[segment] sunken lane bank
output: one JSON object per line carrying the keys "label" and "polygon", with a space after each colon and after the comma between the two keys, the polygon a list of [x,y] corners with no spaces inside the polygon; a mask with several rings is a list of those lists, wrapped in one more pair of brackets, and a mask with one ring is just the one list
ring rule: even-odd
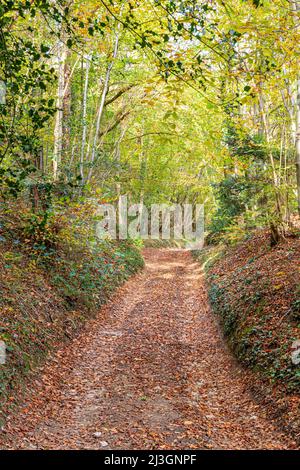
{"label": "sunken lane bank", "polygon": [[300,350],[300,242],[299,238],[287,238],[275,247],[270,248],[269,235],[265,230],[254,234],[251,238],[235,247],[220,251],[217,247],[207,248],[200,252],[195,252],[194,257],[202,263],[205,272],[211,306],[220,322],[226,340],[237,358],[247,369],[252,371],[250,380],[254,394],[259,401],[263,402],[272,416],[276,418],[285,429],[299,440],[300,422]]}
{"label": "sunken lane bank", "polygon": [[130,241],[119,243],[112,241],[104,241],[89,249],[87,244],[59,243],[46,250],[33,251],[32,247],[23,250],[11,240],[7,237],[6,242],[0,245],[0,339],[0,424],[2,425],[9,410],[17,404],[22,397],[27,386],[27,376],[43,364],[48,356],[78,335],[83,326],[98,313],[100,308],[112,296],[113,292],[131,276],[143,267],[144,262],[139,249]]}

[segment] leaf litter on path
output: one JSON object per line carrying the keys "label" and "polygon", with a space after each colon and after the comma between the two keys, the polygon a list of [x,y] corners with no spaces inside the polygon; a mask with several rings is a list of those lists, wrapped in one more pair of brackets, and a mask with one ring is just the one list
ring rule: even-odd
{"label": "leaf litter on path", "polygon": [[32,382],[21,409],[6,422],[2,448],[25,449],[262,449],[285,449],[294,447],[294,443],[267,418],[264,408],[256,403],[248,390],[241,371],[224,342],[215,319],[209,308],[204,279],[199,264],[193,261],[189,252],[178,250],[162,250],[146,249],[145,253],[146,267],[144,272],[129,280],[101,310],[98,317],[90,322],[79,337],[49,360],[42,371],[42,375]]}

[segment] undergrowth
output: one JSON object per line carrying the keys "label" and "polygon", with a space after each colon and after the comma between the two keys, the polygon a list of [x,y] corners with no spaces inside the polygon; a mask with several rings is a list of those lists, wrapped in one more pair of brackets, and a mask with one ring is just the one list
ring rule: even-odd
{"label": "undergrowth", "polygon": [[269,242],[269,235],[265,230],[254,234],[251,238],[235,247],[224,250],[219,247],[214,247],[203,252],[195,253],[195,257],[203,264],[206,270],[210,302],[214,311],[220,318],[224,333],[232,349],[240,361],[245,365],[258,373],[261,378],[274,385],[278,385],[290,394],[298,394],[300,389],[300,366],[292,362],[291,355],[294,342],[300,339],[300,274],[299,270],[300,252],[300,238],[288,238],[275,247],[271,248]]}
{"label": "undergrowth", "polygon": [[296,236],[288,237],[275,246],[270,247],[270,234],[264,229],[252,234],[248,239],[234,247],[211,246],[199,252],[194,253],[195,258],[202,264],[206,275],[210,303],[221,324],[224,335],[230,347],[241,364],[251,371],[249,378],[249,388],[258,402],[264,405],[268,414],[278,425],[299,442],[300,430],[299,406],[300,402],[300,365],[295,358],[299,360],[300,328],[300,239]]}
{"label": "undergrowth", "polygon": [[140,252],[134,241],[117,242],[109,239],[100,241],[94,236],[96,219],[94,215],[92,204],[73,204],[63,209],[56,207],[54,213],[32,213],[25,208],[8,207],[0,214],[0,340],[4,341],[6,346],[6,363],[0,366],[0,401],[2,412],[15,401],[15,390],[29,371],[44,360],[49,352],[63,341],[72,338],[89,317],[94,316],[101,305],[105,303],[114,290],[132,274],[142,268],[143,262]]}

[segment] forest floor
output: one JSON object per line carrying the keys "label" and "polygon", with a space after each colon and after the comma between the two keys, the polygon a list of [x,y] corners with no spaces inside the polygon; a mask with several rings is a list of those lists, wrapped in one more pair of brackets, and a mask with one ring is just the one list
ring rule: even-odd
{"label": "forest floor", "polygon": [[255,401],[248,388],[246,374],[238,365],[226,346],[216,320],[209,307],[204,278],[200,265],[193,260],[189,252],[178,250],[158,250],[148,249],[144,252],[146,263],[145,270],[128,281],[71,344],[66,345],[51,358],[31,382],[20,409],[8,418],[0,439],[0,447],[10,449],[231,449],[281,449],[294,448],[295,444],[267,416],[264,408]]}

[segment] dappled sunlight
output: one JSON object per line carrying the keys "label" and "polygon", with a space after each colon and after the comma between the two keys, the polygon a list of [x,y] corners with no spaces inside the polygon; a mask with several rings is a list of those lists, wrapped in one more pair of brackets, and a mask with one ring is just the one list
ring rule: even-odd
{"label": "dappled sunlight", "polygon": [[[300,0],[38,0],[0,0],[0,22],[0,442],[4,449],[70,449],[119,450],[280,449],[300,447],[300,332]],[[133,468],[144,462],[129,459],[126,463]],[[167,464],[162,453],[155,466]]]}

